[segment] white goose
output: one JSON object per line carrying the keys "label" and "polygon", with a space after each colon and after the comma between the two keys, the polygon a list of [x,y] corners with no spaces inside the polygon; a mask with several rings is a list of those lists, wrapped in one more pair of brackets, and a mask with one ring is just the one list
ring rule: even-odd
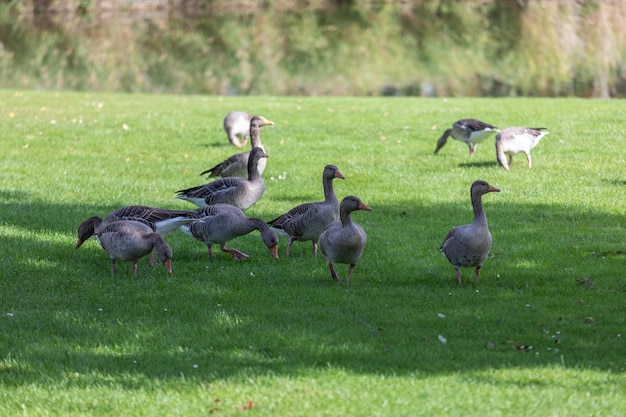
{"label": "white goose", "polygon": [[442,147],[446,144],[449,136],[468,145],[470,154],[471,157],[475,152],[475,147],[477,144],[482,142],[494,133],[498,131],[497,127],[491,125],[475,119],[462,119],[453,123],[452,127],[445,130],[442,136],[438,139],[436,148],[434,152],[436,155]]}
{"label": "white goose", "polygon": [[221,203],[230,204],[243,210],[246,210],[258,202],[265,191],[265,184],[257,168],[259,160],[269,157],[261,148],[257,147],[252,149],[248,163],[248,178],[231,177],[221,178],[203,185],[177,191],[178,195],[174,198],[188,201],[200,207]]}
{"label": "white goose", "polygon": [[461,226],[457,226],[451,229],[445,238],[440,248],[443,254],[453,266],[456,272],[456,277],[459,285],[461,285],[461,274],[460,267],[476,267],[476,281],[478,281],[481,268],[489,253],[492,243],[492,236],[488,228],[487,220],[482,203],[482,196],[487,193],[492,192],[500,192],[498,188],[492,186],[485,181],[477,180],[472,184],[470,192],[474,215],[474,221],[470,224]]}
{"label": "white goose", "polygon": [[319,241],[321,251],[325,257],[333,279],[339,281],[338,275],[332,263],[336,263],[349,264],[346,280],[346,284],[348,284],[356,264],[360,258],[367,242],[367,235],[361,226],[351,221],[351,213],[357,210],[362,210],[371,211],[371,208],[364,204],[358,197],[352,196],[347,196],[342,201],[340,205],[340,221],[333,222],[326,227],[320,236]]}
{"label": "white goose", "polygon": [[[209,174],[209,178],[214,177],[238,177],[247,178],[247,164],[249,159],[250,151],[234,154],[222,162],[207,170],[203,171],[200,175]],[[249,133],[251,140],[251,148],[259,147],[265,150],[261,142],[260,135],[260,128],[269,125],[274,125],[274,123],[262,116],[253,116],[249,123]],[[265,169],[267,160],[263,159],[258,162],[258,172],[262,175]]]}
{"label": "white goose", "polygon": [[223,126],[228,139],[231,144],[239,148],[243,147],[246,143],[249,136],[249,128],[252,115],[244,111],[232,111],[223,119]]}
{"label": "white goose", "polygon": [[497,160],[504,170],[508,171],[511,164],[513,155],[522,152],[526,155],[528,168],[532,168],[531,149],[535,147],[543,137],[549,133],[545,128],[507,127],[497,134],[495,142]]}

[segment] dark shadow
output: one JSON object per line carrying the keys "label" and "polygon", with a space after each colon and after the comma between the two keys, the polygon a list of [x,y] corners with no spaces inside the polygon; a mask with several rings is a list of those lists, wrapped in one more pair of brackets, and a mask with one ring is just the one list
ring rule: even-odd
{"label": "dark shadow", "polygon": [[603,179],[602,181],[609,184],[617,186],[625,186],[626,184],[626,179]]}
{"label": "dark shadow", "polygon": [[[4,257],[0,312],[2,354],[13,361],[0,369],[0,381],[8,385],[63,379],[76,373],[87,377],[133,375],[159,379],[178,379],[183,375],[206,381],[242,376],[273,374],[297,376],[305,369],[336,367],[356,373],[406,375],[416,372],[442,374],[502,367],[551,366],[566,358],[568,366],[623,372],[623,366],[615,362],[624,351],[615,336],[625,323],[620,306],[606,305],[606,295],[625,291],[626,281],[611,275],[622,256],[597,256],[624,252],[603,237],[622,227],[624,216],[588,211],[573,212],[570,207],[501,203],[492,197],[485,204],[495,242],[479,283],[474,283],[472,270],[463,270],[463,286],[456,286],[453,269],[437,250],[449,228],[472,220],[468,201],[430,206],[409,199],[403,206],[377,205],[372,212],[356,213],[353,218],[367,230],[369,241],[363,259],[358,263],[349,288],[332,280],[322,256],[312,257],[310,242],[295,243],[291,257],[285,257],[286,238],[280,237],[280,259],[273,260],[255,232],[229,243],[252,256],[241,263],[218,251],[213,261],[208,259],[205,245],[177,231],[166,238],[174,252],[174,274],[168,277],[162,267],[151,268],[146,258],[139,262],[139,278],[132,278],[129,263],[120,263],[115,277],[111,278],[108,258],[95,241],[88,241],[77,251],[74,247],[77,226],[90,215],[104,215],[116,207],[109,204],[76,206],[51,203],[20,192],[0,191],[2,222],[9,232],[0,236]],[[117,378],[130,389],[141,389],[142,378]],[[533,238],[549,240],[549,244],[528,248],[518,245]],[[546,271],[544,263],[559,257],[563,268]],[[393,242],[387,241],[386,228],[402,231]],[[588,273],[595,283],[593,287],[578,284]],[[557,330],[563,340],[556,349],[552,336]],[[402,273],[389,272],[393,264],[403,264]],[[448,337],[445,346],[437,339],[439,333]],[[529,354],[523,348],[532,344],[534,351]]]}
{"label": "dark shadow", "polygon": [[458,166],[462,168],[475,168],[492,167],[496,166],[497,168],[498,164],[496,161],[469,161],[471,162],[467,162],[459,163]]}

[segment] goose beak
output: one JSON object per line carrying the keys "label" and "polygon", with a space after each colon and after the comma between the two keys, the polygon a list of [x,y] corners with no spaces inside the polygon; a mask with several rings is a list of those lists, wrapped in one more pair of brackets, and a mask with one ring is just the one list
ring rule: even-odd
{"label": "goose beak", "polygon": [[82,239],[78,238],[75,246],[75,249],[77,249],[85,242]]}
{"label": "goose beak", "polygon": [[345,178],[341,172],[337,169],[335,172],[335,176],[334,177],[336,178],[345,179]]}
{"label": "goose beak", "polygon": [[265,125],[273,125],[276,124],[272,121],[265,119],[264,119],[262,124]]}
{"label": "goose beak", "polygon": [[163,264],[165,267],[168,273],[171,274],[172,272],[171,259],[168,259],[164,261]]}
{"label": "goose beak", "polygon": [[488,192],[500,192],[501,190],[497,188],[490,185],[488,189]]}
{"label": "goose beak", "polygon": [[274,259],[278,259],[278,246],[273,246],[275,247],[269,248],[274,258]]}
{"label": "goose beak", "polygon": [[368,206],[361,202],[360,201],[358,208],[358,209],[367,211],[371,211],[372,209]]}

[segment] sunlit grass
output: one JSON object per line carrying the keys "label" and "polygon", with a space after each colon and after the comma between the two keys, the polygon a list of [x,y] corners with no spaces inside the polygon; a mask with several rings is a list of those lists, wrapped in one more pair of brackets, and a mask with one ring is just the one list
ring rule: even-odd
{"label": "sunlit grass", "polygon": [[[132,416],[232,414],[309,416],[314,415],[578,415],[614,416],[626,411],[624,351],[625,316],[624,229],[624,155],[621,101],[547,100],[450,100],[355,98],[156,96],[2,91],[0,95],[0,127],[4,133],[0,156],[0,259],[2,275],[0,282],[0,415],[128,415]],[[177,231],[166,238],[174,252],[173,276],[141,259],[137,279],[133,279],[129,263],[121,263],[112,279],[108,257],[93,239],[75,251],[76,229],[84,219],[130,204],[192,209],[188,203],[172,199],[176,190],[206,181],[197,174],[237,150],[229,145],[220,125],[224,114],[233,109],[252,109],[277,123],[261,131],[270,158],[265,176],[268,191],[247,214],[268,219],[299,203],[322,199],[321,174],[325,163],[336,164],[347,179],[334,181],[337,196],[357,195],[374,210],[353,215],[368,233],[369,241],[348,288],[332,281],[323,258],[311,256],[311,242],[294,244],[291,258],[285,258],[286,239],[280,238],[280,260],[273,260],[255,232],[230,243],[252,256],[241,263],[220,252],[210,261],[205,246]],[[533,170],[518,155],[508,173],[497,166],[492,143],[481,144],[471,160],[465,145],[451,140],[438,155],[433,155],[435,141],[447,124],[464,117],[476,117],[499,126],[516,125],[546,126],[551,131],[533,151]],[[468,186],[481,177],[503,190],[485,197],[484,204],[495,243],[477,284],[471,270],[463,270],[463,286],[457,287],[453,269],[437,249],[450,227],[472,221]]]}

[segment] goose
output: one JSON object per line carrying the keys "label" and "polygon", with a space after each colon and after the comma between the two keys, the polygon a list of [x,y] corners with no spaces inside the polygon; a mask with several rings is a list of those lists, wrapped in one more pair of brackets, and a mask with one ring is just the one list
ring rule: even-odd
{"label": "goose", "polygon": [[221,178],[203,185],[177,191],[178,195],[174,198],[188,201],[200,207],[221,203],[230,204],[243,210],[246,210],[255,204],[262,196],[265,190],[265,184],[257,168],[259,160],[269,157],[259,146],[252,149],[248,163],[248,178],[231,177]]}
{"label": "goose", "polygon": [[361,226],[351,221],[351,213],[357,210],[362,210],[371,211],[371,208],[364,204],[358,197],[352,196],[347,196],[342,201],[340,205],[340,221],[334,221],[326,227],[320,236],[319,241],[320,249],[325,257],[333,279],[339,282],[339,278],[332,263],[349,264],[346,280],[346,285],[348,284],[356,264],[362,254],[367,241],[367,235]]}
{"label": "goose", "polygon": [[87,240],[107,225],[115,221],[124,220],[132,220],[144,223],[150,227],[154,231],[164,237],[170,233],[178,229],[181,225],[189,222],[198,217],[194,211],[182,210],[174,210],[157,208],[141,205],[133,205],[120,208],[113,211],[103,218],[94,216],[81,223],[78,229],[78,237],[75,248],[77,249]]}
{"label": "goose", "polygon": [[248,258],[248,255],[236,249],[230,249],[226,248],[226,243],[235,238],[249,233],[255,230],[259,230],[261,234],[261,238],[272,254],[275,259],[278,259],[278,238],[273,230],[261,219],[246,216],[243,211],[231,205],[225,204],[217,204],[196,210],[198,213],[204,215],[203,217],[186,225],[181,226],[181,230],[190,236],[207,244],[209,257],[213,259],[213,253],[212,244],[219,244],[222,251],[231,254],[234,260],[240,260]]}
{"label": "goose", "polygon": [[508,171],[511,164],[513,155],[522,152],[526,155],[528,167],[532,169],[531,149],[535,147],[543,137],[549,133],[544,128],[509,127],[504,129],[496,135],[495,143],[497,160],[504,170]]}
{"label": "goose", "polygon": [[139,259],[151,253],[154,248],[158,257],[165,267],[168,273],[172,273],[171,263],[172,257],[172,250],[158,233],[154,232],[152,228],[146,224],[141,222],[130,220],[120,220],[108,224],[99,230],[96,235],[103,249],[108,253],[111,260],[111,270],[112,276],[114,276],[116,265],[116,260],[128,261],[132,261],[133,276],[137,276],[137,264]]}
{"label": "goose", "polygon": [[239,148],[243,147],[246,143],[249,136],[249,132],[250,122],[252,118],[252,115],[244,111],[233,111],[226,115],[223,121],[223,126],[228,139],[231,144]]}
{"label": "goose", "polygon": [[474,217],[473,223],[467,225],[457,226],[451,229],[445,238],[440,248],[442,252],[455,269],[458,283],[461,286],[461,274],[460,267],[476,267],[476,282],[478,282],[481,267],[486,259],[492,244],[492,236],[488,228],[487,220],[482,203],[482,196],[487,193],[492,192],[501,192],[499,189],[482,180],[477,180],[471,186],[470,194],[473,207]]}
{"label": "goose", "polygon": [[339,202],[333,190],[333,178],[346,179],[335,165],[326,165],[324,169],[322,179],[325,201],[304,203],[293,208],[286,213],[268,222],[267,224],[289,236],[289,240],[286,251],[286,256],[289,256],[292,245],[296,241],[313,241],[313,254],[317,255],[317,244],[320,235],[326,226],[332,222],[337,220],[339,216]]}
{"label": "goose", "polygon": [[[203,171],[200,175],[209,174],[207,178],[216,177],[238,177],[247,178],[247,163],[250,155],[250,151],[238,153],[231,156],[222,162],[207,170]],[[274,123],[262,116],[254,116],[249,123],[249,129],[251,141],[251,148],[259,147],[265,150],[260,139],[260,128],[267,125],[274,125]],[[263,159],[258,162],[258,172],[262,175],[265,169],[267,160]]]}
{"label": "goose", "polygon": [[437,146],[434,152],[436,154],[446,143],[449,136],[455,139],[467,144],[469,148],[470,156],[474,155],[476,145],[482,142],[494,133],[498,131],[497,127],[491,125],[475,119],[462,119],[453,123],[452,127],[447,129],[437,141]]}

